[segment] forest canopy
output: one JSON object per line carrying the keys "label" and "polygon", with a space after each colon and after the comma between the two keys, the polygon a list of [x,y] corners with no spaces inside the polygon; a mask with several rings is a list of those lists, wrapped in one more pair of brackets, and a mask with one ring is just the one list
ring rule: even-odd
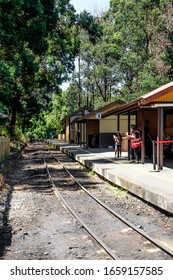
{"label": "forest canopy", "polygon": [[[110,0],[110,8],[105,12],[96,11],[93,15],[84,10],[78,15],[69,0],[0,0],[0,7],[0,112],[10,115],[10,121],[7,132],[12,136],[16,135],[18,131],[28,135],[32,133],[37,137],[45,137],[52,131],[60,132],[63,128],[62,120],[68,114],[86,105],[94,109],[98,108],[110,102],[121,99],[127,102],[160,86],[172,80],[173,76],[173,6],[172,1],[166,0]],[[60,88],[64,82],[68,82],[69,86],[65,91]]]}

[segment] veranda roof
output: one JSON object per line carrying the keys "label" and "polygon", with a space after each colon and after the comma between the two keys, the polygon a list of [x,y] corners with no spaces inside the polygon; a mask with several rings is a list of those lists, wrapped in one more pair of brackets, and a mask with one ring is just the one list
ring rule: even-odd
{"label": "veranda roof", "polygon": [[148,107],[148,106],[152,108],[152,107],[156,107],[160,105],[164,107],[165,106],[170,105],[168,106],[173,106],[173,82],[171,82],[167,84],[162,86],[157,89],[152,91],[133,100],[129,102],[124,104],[117,108],[115,108],[103,114],[102,117],[106,117],[111,115],[114,114],[124,114],[130,111],[133,111],[142,108]]}

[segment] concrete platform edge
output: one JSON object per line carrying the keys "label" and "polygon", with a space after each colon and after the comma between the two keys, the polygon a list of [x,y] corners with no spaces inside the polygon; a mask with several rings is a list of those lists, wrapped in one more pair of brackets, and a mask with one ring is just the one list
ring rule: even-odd
{"label": "concrete platform edge", "polygon": [[70,156],[78,162],[87,167],[90,168],[99,175],[106,179],[108,181],[122,188],[127,190],[131,193],[139,197],[145,201],[152,204],[157,207],[168,212],[173,214],[173,202],[172,198],[169,198],[165,199],[165,197],[161,194],[152,191],[148,189],[142,187],[119,176],[110,172],[111,171],[106,171],[101,168],[99,168],[97,164],[92,163],[89,159],[83,159],[79,156],[65,147],[60,146],[58,145],[59,149],[64,153]]}

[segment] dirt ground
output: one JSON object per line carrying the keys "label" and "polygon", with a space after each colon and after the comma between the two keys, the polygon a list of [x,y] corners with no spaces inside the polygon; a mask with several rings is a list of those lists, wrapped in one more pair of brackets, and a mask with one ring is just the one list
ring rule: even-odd
{"label": "dirt ground", "polygon": [[1,189],[0,208],[0,251],[1,259],[50,259],[103,259],[108,257],[103,251],[82,228],[80,224],[69,213],[58,198],[54,195],[41,159],[32,160],[32,155],[23,154],[23,157],[19,160],[14,168],[8,175],[5,181],[6,185]]}
{"label": "dirt ground", "polygon": [[[47,176],[43,163],[36,150],[31,145],[13,167],[11,167],[6,175],[5,184],[0,190],[0,258],[5,260],[16,259],[30,260],[37,259],[61,260],[66,259],[70,260],[81,259],[95,260],[100,259],[111,259],[103,250],[88,234],[83,228],[67,210],[62,203],[54,194]],[[72,165],[80,177],[84,180],[91,183],[99,188],[100,197],[105,197],[105,202],[132,222],[135,222],[137,227],[144,228],[157,238],[159,233],[163,237],[167,246],[173,246],[173,238],[172,234],[173,230],[173,217],[161,212],[127,193],[116,188],[101,180],[97,175],[87,172],[73,160],[68,158],[66,165]]]}

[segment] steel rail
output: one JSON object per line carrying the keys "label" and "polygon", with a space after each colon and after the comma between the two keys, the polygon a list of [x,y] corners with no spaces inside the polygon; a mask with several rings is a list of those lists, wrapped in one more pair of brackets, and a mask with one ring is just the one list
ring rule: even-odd
{"label": "steel rail", "polygon": [[98,203],[108,211],[135,231],[144,237],[159,248],[168,254],[172,256],[173,256],[173,250],[172,250],[161,243],[156,239],[152,237],[148,234],[139,228],[137,227],[129,221],[119,214],[113,210],[103,202],[91,194],[84,186],[79,183],[65,166],[54,156],[54,157],[57,161],[64,169],[74,181],[79,186],[91,197]]}
{"label": "steel rail", "polygon": [[83,227],[100,245],[109,255],[110,256],[115,260],[119,260],[119,258],[101,239],[87,226],[73,210],[69,205],[64,199],[61,195],[56,186],[49,171],[47,164],[43,155],[42,156],[43,160],[45,168],[46,168],[49,179],[51,183],[56,196],[63,202],[66,207],[70,212]]}

